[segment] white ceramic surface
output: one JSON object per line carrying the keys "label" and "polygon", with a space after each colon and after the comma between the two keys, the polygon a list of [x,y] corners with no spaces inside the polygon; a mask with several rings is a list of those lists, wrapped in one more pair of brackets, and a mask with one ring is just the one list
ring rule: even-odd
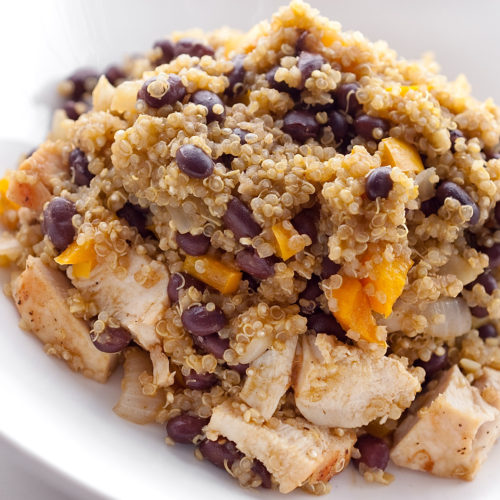
{"label": "white ceramic surface", "polygon": [[[38,341],[18,328],[15,306],[0,296],[0,392],[2,399],[0,415],[0,435],[25,452],[25,465],[59,484],[73,498],[161,499],[280,498],[277,493],[243,490],[223,472],[194,460],[191,447],[178,446],[174,449],[164,446],[164,428],[157,426],[140,427],[121,420],[111,410],[119,394],[120,371],[115,374],[107,385],[99,385],[69,371],[63,363],[45,355]],[[157,38],[174,30],[198,26],[208,30],[224,24],[246,29],[268,15],[284,2],[274,0],[245,2],[233,0],[189,1],[154,0],[146,1],[116,0],[54,1],[9,2],[9,9],[2,13],[3,22],[0,31],[1,75],[0,166],[3,170],[14,167],[17,156],[41,142],[48,125],[56,81],[84,63],[100,68],[126,54],[146,50]],[[460,71],[468,74],[476,95],[481,98],[491,95],[499,101],[500,51],[499,2],[431,1],[318,0],[311,2],[326,15],[342,22],[345,28],[358,29],[373,39],[385,39],[404,56],[413,57],[430,50],[434,51],[446,74],[454,78]],[[332,481],[333,490],[328,498],[375,499],[489,499],[500,498],[495,488],[500,460],[500,448],[498,444],[473,483],[436,479],[423,474],[391,469],[397,477],[390,487],[366,484],[351,467]],[[311,498],[298,491],[291,498]]]}

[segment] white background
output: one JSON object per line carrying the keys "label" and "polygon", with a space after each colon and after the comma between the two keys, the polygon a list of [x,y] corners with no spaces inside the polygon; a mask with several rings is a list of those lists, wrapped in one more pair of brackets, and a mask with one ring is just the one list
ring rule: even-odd
{"label": "white background", "polygon": [[[209,30],[224,24],[245,29],[272,13],[283,1],[193,0],[189,1],[149,0],[17,1],[4,4],[0,29],[1,79],[0,166],[2,170],[13,166],[17,156],[40,142],[48,125],[55,83],[78,66],[91,65],[101,69],[113,61],[118,61],[126,54],[146,50],[157,39],[173,30],[199,26]],[[83,441],[92,439],[87,426],[92,425],[101,440],[113,435],[107,425],[120,429],[120,436],[133,444],[127,464],[134,464],[134,457],[140,461],[156,460],[154,453],[134,448],[142,435],[160,440],[163,434],[157,430],[133,428],[117,419],[110,410],[118,393],[118,375],[109,388],[98,387],[71,374],[61,364],[45,358],[41,348],[35,341],[16,329],[13,307],[3,304],[0,334],[3,338],[3,346],[0,350],[0,393],[5,398],[0,413],[0,431],[7,432],[18,442],[21,435],[30,436],[22,443],[38,455],[49,456],[68,473],[74,476],[77,453],[82,455],[81,470],[94,459]],[[463,71],[470,78],[475,96],[482,98],[492,96],[500,102],[500,3],[491,1],[423,0],[406,1],[347,0],[317,1],[310,2],[332,19],[340,20],[346,29],[357,29],[372,39],[385,39],[404,56],[412,58],[432,49],[447,76],[454,77]],[[57,500],[65,498],[99,498],[16,450],[4,441],[0,445],[0,499],[5,500]],[[476,482],[476,489],[453,482],[426,483],[422,475],[408,475],[395,486],[385,489],[374,487],[366,489],[355,479],[348,479],[357,489],[350,491],[350,498],[390,498],[398,492],[408,498],[499,498],[495,491],[484,485],[494,485],[495,471],[491,465]],[[228,495],[235,499],[236,491],[221,474],[196,467],[187,451],[175,451],[172,469],[163,469],[166,476],[175,479],[178,470],[180,483],[185,471],[192,472],[192,481],[218,481],[221,488],[205,493],[204,500]],[[105,484],[106,472],[96,456],[95,484]],[[18,405],[20,390],[27,401],[18,416],[12,404]],[[55,434],[54,451],[43,436],[50,428]],[[164,498],[181,498],[170,491],[172,482],[165,481]],[[120,445],[116,437],[110,438],[110,447]],[[124,476],[136,473],[127,469],[122,471]],[[111,472],[109,477],[116,481],[120,476]],[[257,493],[251,497],[271,498]],[[128,495],[121,489],[121,499]],[[57,434],[58,424],[63,430]]]}

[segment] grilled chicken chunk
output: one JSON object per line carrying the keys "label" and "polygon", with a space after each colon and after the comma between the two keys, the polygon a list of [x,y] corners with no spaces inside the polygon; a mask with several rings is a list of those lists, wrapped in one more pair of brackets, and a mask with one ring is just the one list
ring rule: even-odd
{"label": "grilled chicken chunk", "polygon": [[321,334],[303,336],[295,361],[293,383],[296,405],[304,417],[314,424],[335,427],[351,428],[363,426],[380,417],[399,418],[404,409],[409,407],[420,387],[418,379],[408,371],[400,360],[378,355],[341,343],[332,336]]}
{"label": "grilled chicken chunk", "polygon": [[124,277],[115,273],[108,258],[103,258],[91,272],[89,278],[78,278],[72,277],[72,281],[86,299],[93,301],[101,311],[106,311],[114,316],[124,327],[128,328],[137,342],[148,351],[161,342],[155,330],[155,325],[162,317],[168,305],[167,289],[168,279],[168,273],[164,265],[145,256],[141,255],[130,249],[123,265],[127,271]]}
{"label": "grilled chicken chunk", "polygon": [[212,440],[221,435],[235,442],[238,449],[246,455],[261,461],[278,482],[280,493],[287,493],[306,483],[314,484],[321,481],[326,481],[347,467],[356,438],[354,431],[340,431],[337,436],[333,429],[315,426],[299,418],[280,420],[275,417],[261,425],[249,419],[245,419],[245,413],[249,408],[244,404],[229,400],[215,408],[207,428],[207,436]]}
{"label": "grilled chicken chunk", "polygon": [[89,278],[74,278],[69,267],[68,272],[75,286],[87,300],[93,301],[101,311],[107,311],[132,333],[134,340],[150,353],[154,369],[154,384],[163,387],[170,386],[173,382],[174,373],[170,372],[168,359],[164,353],[161,344],[161,340],[155,329],[157,323],[161,320],[168,305],[167,286],[169,276],[165,266],[160,263],[129,249],[126,257],[127,261],[122,264],[128,273],[123,277],[114,272],[110,262],[106,258],[98,263],[91,272]]}
{"label": "grilled chicken chunk", "polygon": [[26,268],[13,283],[13,296],[22,319],[23,326],[38,337],[45,345],[46,351],[63,359],[75,371],[82,372],[85,376],[100,382],[105,382],[116,365],[118,358],[118,354],[108,354],[100,351],[92,344],[88,325],[82,320],[72,314],[66,301],[71,284],[62,272],[44,265],[39,258],[29,257],[27,263]]}
{"label": "grilled chicken chunk", "polygon": [[49,141],[46,141],[28,158],[20,165],[18,169],[10,174],[9,181],[9,186],[7,192],[7,198],[21,206],[27,207],[37,211],[41,211],[44,205],[51,197],[53,186],[60,183],[63,179],[69,176],[69,168],[68,163],[64,161],[62,150],[62,143]]}
{"label": "grilled chicken chunk", "polygon": [[280,399],[290,386],[293,361],[298,337],[289,338],[282,346],[274,346],[252,362],[247,372],[245,383],[240,394],[241,399],[254,408],[258,410],[265,419],[269,420],[276,410],[278,406]]}
{"label": "grilled chicken chunk", "polygon": [[410,410],[409,416],[403,421],[395,432],[391,458],[395,464],[416,470],[426,471],[438,476],[449,477],[472,480],[500,432],[499,419],[500,412],[482,399],[479,390],[471,386],[456,365],[442,374],[435,387],[420,396]]}

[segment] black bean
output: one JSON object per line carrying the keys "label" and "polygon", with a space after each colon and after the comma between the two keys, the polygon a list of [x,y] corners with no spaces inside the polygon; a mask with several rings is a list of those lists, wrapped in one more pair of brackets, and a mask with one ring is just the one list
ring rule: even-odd
{"label": "black bean", "polygon": [[385,470],[389,461],[389,446],[380,438],[368,434],[364,434],[358,438],[355,447],[359,450],[361,457],[354,462],[357,463],[364,463],[367,467]]}
{"label": "black bean", "polygon": [[298,37],[295,45],[296,53],[299,54],[304,50],[307,50],[307,40],[309,33],[307,30],[303,30]]}
{"label": "black bean", "polygon": [[332,261],[326,256],[324,256],[322,262],[322,266],[320,275],[323,280],[328,278],[334,274],[337,274],[341,267],[340,265]]}
{"label": "black bean", "polygon": [[209,389],[218,383],[219,379],[214,373],[203,373],[199,374],[192,370],[191,369],[191,373],[185,377],[186,386],[192,389],[205,391]]}
{"label": "black bean", "polygon": [[246,139],[246,135],[251,132],[249,132],[241,129],[242,128],[237,127],[233,129],[233,133],[237,135],[238,136],[240,140],[240,144],[242,144],[242,145],[247,143]]}
{"label": "black bean", "polygon": [[372,201],[379,197],[382,198],[387,198],[393,186],[393,182],[391,178],[391,167],[385,166],[373,169],[366,178],[366,183],[365,188],[367,197]]}
{"label": "black bean", "polygon": [[244,377],[246,374],[246,370],[248,369],[249,365],[250,364],[244,364],[240,363],[236,365],[228,365],[228,368],[232,370],[234,370],[240,374],[240,377]]}
{"label": "black bean", "polygon": [[74,179],[75,184],[79,186],[89,186],[90,182],[94,175],[89,172],[88,167],[88,160],[84,152],[80,148],[76,148],[72,150],[69,156],[69,162],[70,166]]}
{"label": "black bean", "polygon": [[336,107],[340,110],[346,113],[353,115],[357,113],[362,107],[357,98],[356,93],[360,86],[356,83],[346,83],[339,86],[336,90],[334,94]]}
{"label": "black bean", "polygon": [[488,316],[488,312],[487,308],[479,306],[475,306],[470,308],[470,311],[473,316],[479,318],[487,317]]}
{"label": "black bean", "polygon": [[172,105],[177,102],[182,100],[185,96],[186,90],[179,76],[174,74],[169,74],[166,80],[155,77],[150,78],[144,82],[138,93],[137,98],[145,101],[148,106],[155,108],[159,108],[165,105]]}
{"label": "black bean", "polygon": [[426,379],[427,381],[431,379],[440,371],[447,368],[449,364],[447,350],[445,350],[444,354],[440,355],[433,353],[428,361],[417,360],[414,365],[422,367],[426,373]]}
{"label": "black bean", "polygon": [[168,436],[176,443],[191,444],[196,436],[200,435],[204,426],[208,424],[209,419],[183,413],[170,419],[167,423],[166,428]]}
{"label": "black bean", "polygon": [[203,440],[199,445],[199,449],[204,458],[220,468],[225,469],[225,462],[230,467],[244,456],[237,448],[234,442],[222,438],[217,441],[211,441],[207,439]]}
{"label": "black bean", "polygon": [[482,252],[487,254],[489,258],[489,267],[491,268],[495,268],[499,266],[500,264],[500,243],[496,243],[491,247],[481,247],[480,249]]}
{"label": "black bean", "polygon": [[178,149],[176,153],[176,158],[177,164],[181,171],[190,177],[201,179],[209,177],[213,172],[215,165],[212,159],[200,148],[191,144],[186,144]]}
{"label": "black bean", "polygon": [[261,486],[266,489],[270,489],[272,485],[271,476],[269,472],[261,461],[254,459],[253,464],[251,470],[261,478]]}
{"label": "black bean", "polygon": [[75,228],[72,223],[72,218],[77,212],[73,203],[61,197],[55,197],[47,205],[43,212],[43,221],[42,228],[44,232],[49,238],[57,250],[62,251],[68,247],[73,241],[75,234]]}
{"label": "black bean", "polygon": [[292,224],[299,234],[305,234],[309,236],[313,245],[317,240],[317,230],[316,223],[319,216],[319,212],[317,207],[310,207],[312,208],[305,209],[298,213],[291,221]]}
{"label": "black bean", "polygon": [[167,288],[167,293],[170,300],[173,303],[177,302],[179,298],[179,291],[185,289],[187,290],[188,288],[193,287],[197,289],[202,292],[206,289],[206,285],[190,275],[186,273],[175,273],[171,275]]}
{"label": "black bean", "polygon": [[248,237],[252,238],[261,233],[261,228],[254,218],[251,211],[247,207],[246,205],[237,198],[232,198],[227,205],[227,209],[223,217],[224,226],[232,231],[237,240],[238,240],[244,237]]}
{"label": "black bean", "polygon": [[367,140],[380,140],[388,134],[389,130],[389,123],[384,119],[367,115],[359,115],[354,121],[354,126],[356,134],[362,137]]}
{"label": "black bean", "polygon": [[63,108],[68,118],[73,120],[77,120],[80,115],[88,111],[88,105],[81,101],[77,102],[72,100],[69,100],[64,103]]}
{"label": "black bean", "polygon": [[339,340],[344,341],[346,340],[346,336],[345,332],[339,324],[333,315],[322,312],[314,313],[307,318],[307,328],[313,330],[317,333],[323,333],[336,336]]}
{"label": "black bean", "polygon": [[203,352],[207,354],[212,354],[218,359],[223,359],[223,355],[225,351],[229,348],[229,339],[225,339],[221,338],[218,334],[210,334],[212,335],[202,336],[192,335],[193,341],[196,346]]}
{"label": "black bean", "polygon": [[282,130],[289,135],[296,141],[301,142],[305,142],[307,139],[316,137],[319,131],[319,125],[314,116],[311,112],[303,110],[294,110],[287,113],[288,114],[284,117]]}
{"label": "black bean", "polygon": [[116,85],[120,83],[121,83],[121,81],[125,80],[126,76],[124,72],[119,66],[113,65],[108,67],[104,73],[107,79],[112,85]]}
{"label": "black bean", "polygon": [[99,350],[106,353],[116,353],[121,351],[128,346],[132,339],[130,332],[126,329],[122,327],[113,328],[111,327],[106,327],[103,332],[98,335],[93,341],[94,346]]}
{"label": "black bean", "polygon": [[436,197],[433,197],[429,199],[421,202],[421,206],[420,209],[424,214],[427,218],[428,217],[433,214],[437,213],[442,204],[441,203]]}
{"label": "black bean", "polygon": [[[225,118],[226,115],[223,101],[222,101],[218,95],[210,91],[206,90],[200,90],[191,95],[191,101],[198,105],[204,106],[208,111],[206,117],[208,123],[215,121],[222,122]],[[212,109],[217,105],[221,106],[223,110],[219,115]]]}
{"label": "black bean", "polygon": [[333,110],[329,115],[328,120],[328,124],[331,128],[335,138],[335,142],[341,142],[347,137],[349,129],[349,125],[345,115],[341,111]]}
{"label": "black bean", "polygon": [[311,76],[312,72],[316,70],[320,70],[322,66],[325,62],[325,59],[320,54],[316,54],[305,51],[302,51],[298,59],[297,66],[301,73],[302,77],[301,88],[304,88],[306,80]]}
{"label": "black bean", "polygon": [[232,168],[232,161],[236,158],[232,155],[228,154],[223,154],[217,158],[217,163],[221,163],[227,168],[225,169],[231,170]]}
{"label": "black bean", "polygon": [[485,252],[484,251],[484,249],[482,250],[477,241],[477,235],[473,233],[467,229],[465,230],[464,231],[464,237],[466,241],[468,246],[477,250]]}
{"label": "black bean", "polygon": [[247,281],[248,283],[248,289],[253,291],[257,291],[257,290],[260,285],[260,281],[255,278],[249,274],[245,272],[243,272],[243,274],[242,279]]}
{"label": "black bean", "polygon": [[211,56],[213,57],[215,53],[212,48],[202,43],[198,40],[190,38],[185,38],[180,40],[176,44],[174,53],[176,57],[182,54],[187,54],[193,57],[198,57],[200,58],[205,55]]}
{"label": "black bean", "polygon": [[159,48],[161,52],[161,55],[159,59],[155,61],[155,64],[158,65],[169,63],[174,57],[175,49],[175,44],[169,39],[163,39],[155,42],[152,48]]}
{"label": "black bean", "polygon": [[227,321],[222,310],[217,307],[209,311],[204,305],[196,305],[191,307],[183,312],[181,318],[184,328],[193,335],[197,335],[204,336],[216,333],[226,325]]}
{"label": "black bean", "polygon": [[146,227],[147,221],[147,216],[148,210],[137,205],[135,205],[127,201],[124,206],[116,212],[118,216],[126,220],[129,225],[136,228],[139,233],[142,237],[146,237],[149,233]]}
{"label": "black bean", "polygon": [[483,325],[478,329],[480,338],[484,339],[489,338],[494,338],[498,336],[498,333],[495,327],[492,323],[488,323]]}
{"label": "black bean", "polygon": [[186,254],[194,256],[198,256],[206,254],[210,245],[210,238],[203,234],[195,235],[188,233],[183,234],[177,233],[176,237],[176,241],[179,246]]}
{"label": "black bean", "polygon": [[496,288],[498,287],[497,282],[493,275],[487,271],[477,277],[473,282],[466,285],[466,289],[472,289],[475,284],[481,284],[485,289],[486,293],[491,295]]}
{"label": "black bean", "polygon": [[270,277],[274,275],[274,262],[269,258],[261,258],[254,249],[247,248],[239,252],[236,256],[236,263],[239,268],[257,279],[262,280]]}
{"label": "black bean", "polygon": [[477,205],[463,188],[451,181],[443,181],[438,187],[436,191],[436,196],[439,201],[443,204],[446,198],[450,197],[455,199],[463,205],[470,205],[473,209],[473,213],[469,222],[469,223],[473,225],[477,223],[479,219],[480,213],[479,209]]}
{"label": "black bean", "polygon": [[458,129],[454,129],[456,130],[450,130],[450,134],[451,148],[452,152],[455,152],[455,143],[458,138],[463,138],[465,137],[463,133]]}
{"label": "black bean", "polygon": [[312,275],[311,279],[307,283],[306,288],[300,293],[299,297],[306,300],[313,301],[320,296],[323,292],[319,286],[320,278],[316,275]]}
{"label": "black bean", "polygon": [[500,202],[497,202],[494,209],[494,217],[496,222],[499,227],[500,225]]}
{"label": "black bean", "polygon": [[232,97],[236,95],[241,94],[243,90],[243,84],[246,72],[243,63],[246,55],[240,54],[235,56],[232,60],[234,66],[230,73],[226,75],[229,81],[229,85],[225,91],[225,95]]}
{"label": "black bean", "polygon": [[75,101],[79,101],[86,92],[91,93],[97,82],[98,76],[96,71],[90,68],[81,68],[73,73],[73,74],[67,78],[73,84],[73,88],[69,98]]}
{"label": "black bean", "polygon": [[275,76],[276,72],[281,66],[275,66],[266,73],[266,78],[269,84],[270,88],[272,88],[279,91],[279,92],[283,92],[292,94],[297,93],[297,90],[290,87],[283,81],[279,82],[275,80]]}

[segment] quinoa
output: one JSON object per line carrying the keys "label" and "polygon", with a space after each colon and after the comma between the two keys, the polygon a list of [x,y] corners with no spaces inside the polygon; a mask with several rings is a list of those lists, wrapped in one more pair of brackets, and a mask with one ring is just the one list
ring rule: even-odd
{"label": "quinoa", "polygon": [[[297,342],[297,350],[268,425],[274,429],[287,420],[303,432],[319,433],[312,422],[304,421],[295,399],[306,340],[327,332],[346,345],[399,363],[421,390],[444,370],[457,365],[471,384],[480,379],[486,368],[500,369],[500,348],[496,330],[500,325],[500,209],[500,111],[491,100],[482,103],[471,96],[464,76],[448,82],[432,59],[403,60],[383,42],[372,43],[356,32],[345,32],[304,3],[296,0],[245,34],[229,29],[175,33],[144,55],[127,59],[119,69],[123,77],[112,83],[105,76],[74,74],[58,87],[63,96],[77,99],[73,113],[58,109],[46,141],[0,182],[0,219],[9,231],[0,242],[0,260],[15,269],[6,293],[16,297],[17,280],[32,258],[72,281],[66,299],[69,312],[85,326],[93,343],[107,331],[112,356],[126,349],[131,338],[153,360],[137,379],[142,395],[159,402],[147,420],[165,423],[186,414],[208,422],[214,409],[226,401],[239,401],[241,389],[267,354],[285,352],[288,341]],[[231,450],[224,437],[225,469],[246,487],[280,487],[259,457]],[[389,444],[416,390],[389,414],[390,401],[373,400],[380,418],[353,430],[359,435],[369,432]],[[128,310],[98,292],[100,279],[126,283],[139,304],[151,294],[153,301],[139,314],[132,299]],[[71,367],[88,375],[87,364],[62,345],[46,342],[45,351],[67,360]],[[350,446],[364,479],[389,484],[393,476],[371,466]],[[329,476],[304,481],[300,486],[315,495],[329,492],[328,479],[348,464],[344,457]],[[213,437],[204,425],[192,438],[198,458],[215,459],[203,453],[203,443]],[[69,222],[50,205],[62,197],[75,207]],[[267,420],[250,403],[243,420],[261,425]],[[54,244],[54,232],[68,231],[72,243],[63,249]],[[383,187],[381,194],[369,192],[368,178],[376,173]],[[124,328],[129,336],[126,344],[118,345],[112,331]],[[190,322],[188,312],[199,306],[206,316]],[[313,54],[314,68],[303,76],[306,54]],[[215,104],[191,98],[198,91],[206,91]],[[347,426],[332,426],[331,433],[344,438]],[[430,368],[437,358],[445,360],[436,372]],[[173,444],[179,437],[170,433],[167,442]],[[212,329],[215,316],[222,322]],[[317,386],[324,387],[328,372]]]}

